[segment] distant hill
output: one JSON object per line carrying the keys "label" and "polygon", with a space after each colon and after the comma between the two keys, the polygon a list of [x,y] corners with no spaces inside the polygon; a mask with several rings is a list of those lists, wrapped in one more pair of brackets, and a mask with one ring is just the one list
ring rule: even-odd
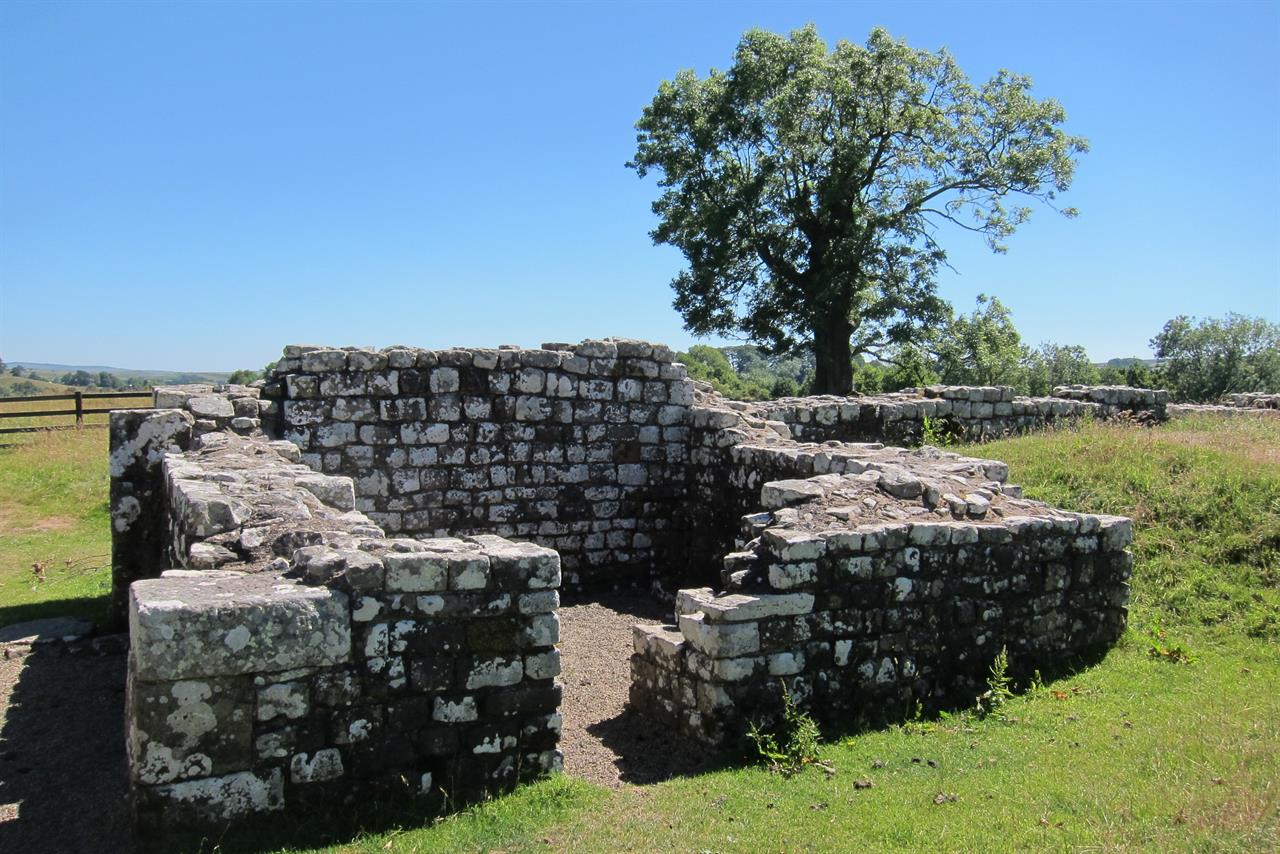
{"label": "distant hill", "polygon": [[[0,374],[0,397],[20,396],[46,394],[63,394],[75,391],[76,390],[61,384],[25,377],[15,377],[8,374]],[[34,386],[34,391],[29,387]]]}
{"label": "distant hill", "polygon": [[1110,359],[1103,363],[1097,363],[1097,367],[1115,367],[1126,368],[1135,363],[1140,362],[1145,364],[1149,367],[1154,367],[1159,364],[1160,360],[1156,359],[1146,359],[1135,357],[1129,357],[1125,358],[1116,358]]}
{"label": "distant hill", "polygon": [[159,384],[192,383],[225,383],[231,372],[185,372],[154,370],[127,369],[105,366],[68,365],[62,364],[15,361],[6,363],[8,367],[21,366],[45,378],[51,377],[55,378],[81,370],[94,374],[105,371],[114,375],[122,380],[137,379]]}

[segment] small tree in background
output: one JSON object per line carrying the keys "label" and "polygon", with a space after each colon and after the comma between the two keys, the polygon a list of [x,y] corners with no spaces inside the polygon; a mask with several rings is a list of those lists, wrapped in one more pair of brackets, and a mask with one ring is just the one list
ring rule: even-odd
{"label": "small tree in background", "polygon": [[1155,373],[1141,358],[1133,357],[1132,358],[1111,360],[1099,370],[1098,382],[1109,385],[1126,385],[1138,388],[1156,388],[1159,380]]}
{"label": "small tree in background", "polygon": [[840,40],[831,51],[812,25],[785,36],[753,29],[741,38],[731,68],[701,78],[688,69],[662,85],[637,124],[637,151],[630,165],[642,176],[656,170],[662,193],[652,208],[660,220],[652,239],[678,247],[689,265],[672,282],[686,327],[697,334],[740,334],[773,355],[809,349],[815,356],[814,393],[849,393],[853,380],[853,358],[864,353],[881,359],[945,322],[949,309],[936,294],[935,273],[947,260],[939,239],[942,226],[977,232],[996,252],[1031,213],[1020,198],[1050,203],[1071,184],[1076,155],[1088,149],[1084,139],[1064,133],[1065,112],[1058,102],[1031,97],[1031,79],[1002,70],[984,84],[974,86],[948,53],[916,50],[877,28],[863,47]]}
{"label": "small tree in background", "polygon": [[1098,368],[1091,362],[1084,348],[1078,345],[1065,346],[1044,342],[1036,350],[1027,350],[1023,358],[1027,392],[1034,396],[1047,396],[1055,386],[1081,384],[1090,385],[1099,383],[1101,378]]}
{"label": "small tree in background", "polygon": [[950,385],[1007,385],[1021,388],[1025,386],[1024,348],[1007,307],[997,298],[979,294],[977,306],[971,314],[954,317],[940,337],[936,346],[937,364],[942,383]]}
{"label": "small tree in background", "polygon": [[1163,360],[1158,369],[1163,382],[1177,400],[1210,402],[1228,393],[1252,391],[1280,392],[1280,325],[1261,318],[1231,313],[1222,319],[1210,318],[1196,323],[1193,317],[1179,316],[1169,320],[1151,342],[1157,358]]}

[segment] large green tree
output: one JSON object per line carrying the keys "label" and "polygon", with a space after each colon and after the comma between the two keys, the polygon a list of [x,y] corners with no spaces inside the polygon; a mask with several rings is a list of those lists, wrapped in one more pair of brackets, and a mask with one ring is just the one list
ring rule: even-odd
{"label": "large green tree", "polygon": [[944,226],[981,233],[995,252],[1029,214],[1027,198],[1051,203],[1071,183],[1075,155],[1086,150],[1086,141],[1061,130],[1066,114],[1057,102],[1032,98],[1030,78],[1001,71],[982,85],[973,85],[948,53],[916,50],[876,28],[864,47],[841,41],[830,51],[812,25],[785,37],[757,29],[744,34],[729,71],[713,70],[704,78],[687,69],[663,84],[637,124],[637,151],[630,165],[642,176],[656,170],[663,193],[652,206],[660,220],[652,239],[680,248],[689,265],[674,279],[675,304],[692,332],[740,334],[773,354],[812,348],[816,363],[815,393],[846,393],[852,388],[852,357],[864,353],[879,357],[945,321],[949,310],[936,294],[935,275],[947,258],[938,238]]}

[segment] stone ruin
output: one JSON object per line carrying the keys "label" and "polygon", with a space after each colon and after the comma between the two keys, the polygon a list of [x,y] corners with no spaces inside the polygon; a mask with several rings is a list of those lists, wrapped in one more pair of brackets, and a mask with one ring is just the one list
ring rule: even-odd
{"label": "stone ruin", "polygon": [[973,701],[1001,648],[1026,672],[1108,648],[1125,628],[1132,528],[1125,518],[1066,512],[1024,498],[1001,462],[883,444],[919,440],[928,418],[968,437],[987,438],[1091,417],[1160,420],[1166,416],[1167,394],[1126,388],[1063,388],[1049,398],[1015,397],[1010,389],[933,387],[880,396],[735,403],[692,381],[665,346],[613,338],[529,349],[369,350],[291,346],[261,385],[156,389],[156,408],[112,414],[113,604],[131,639],[127,709],[131,797],[141,830],[212,824],[284,808],[321,809],[366,791],[407,790],[453,805],[559,769],[558,591],[644,587],[675,600],[673,625],[636,627],[631,705],[708,744],[724,745],[780,712],[782,686],[823,721],[843,727]]}
{"label": "stone ruin", "polygon": [[1169,409],[1169,416],[1176,417],[1197,415],[1234,416],[1280,416],[1280,394],[1252,393],[1225,394],[1218,404],[1170,404]]}

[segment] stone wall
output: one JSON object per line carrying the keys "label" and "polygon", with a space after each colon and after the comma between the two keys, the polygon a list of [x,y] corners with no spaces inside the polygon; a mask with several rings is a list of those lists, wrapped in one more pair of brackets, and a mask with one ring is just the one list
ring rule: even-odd
{"label": "stone wall", "polygon": [[128,590],[130,652],[127,716],[130,785],[134,814],[141,830],[213,824],[288,807],[322,809],[355,792],[409,791],[457,803],[559,769],[558,600],[560,560],[553,550],[492,537],[392,539],[354,507],[355,491],[350,478],[320,474],[302,464],[296,446],[212,429],[186,441],[195,420],[188,410],[113,413],[113,459],[125,460],[120,473],[155,485],[147,505],[158,514],[142,550],[136,526],[117,531],[121,542],[155,563]]}
{"label": "stone wall", "polygon": [[1218,404],[1170,404],[1169,409],[1170,417],[1183,417],[1201,415],[1210,415],[1230,417],[1251,416],[1280,417],[1280,394],[1254,393],[1226,394]]}
{"label": "stone wall", "polygon": [[925,437],[926,418],[938,434],[965,441],[984,441],[1004,436],[1049,428],[1087,418],[1102,419],[1127,418],[1149,423],[1165,420],[1168,392],[1117,386],[1067,386],[1055,388],[1052,396],[1039,398],[1016,396],[1012,387],[931,386],[887,394],[841,398],[832,396],[793,398],[743,405],[741,410],[762,420],[786,424],[795,438],[806,441],[836,440],[863,442],[883,441],[917,444]]}
{"label": "stone wall", "polygon": [[1060,512],[1022,497],[1002,462],[967,458],[928,447],[913,451],[870,443],[800,443],[784,437],[788,425],[764,411],[702,393],[691,413],[690,529],[709,532],[694,549],[701,560],[722,559],[718,589],[684,589],[678,593],[674,626],[636,628],[631,699],[634,706],[710,744],[724,744],[743,734],[749,722],[768,722],[780,713],[782,684],[821,720],[841,726],[897,718],[916,707],[936,708],[972,704],[998,651],[1007,647],[1014,668],[1024,673],[1107,648],[1124,630],[1131,564],[1129,519]]}
{"label": "stone wall", "polygon": [[525,350],[515,348],[426,350],[396,347],[378,351],[289,346],[264,389],[264,397],[278,404],[280,436],[298,445],[306,462],[320,472],[350,476],[356,485],[356,506],[388,531],[407,536],[484,532],[536,542],[561,553],[567,587],[648,584],[661,568],[682,494],[692,384],[667,346],[611,338]]}

